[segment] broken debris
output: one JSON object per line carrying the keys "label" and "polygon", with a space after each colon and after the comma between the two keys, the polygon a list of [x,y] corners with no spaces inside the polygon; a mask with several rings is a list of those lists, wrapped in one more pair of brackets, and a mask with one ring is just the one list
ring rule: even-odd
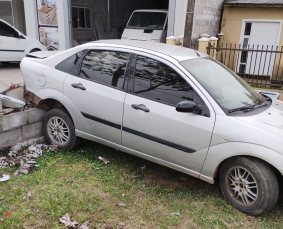
{"label": "broken debris", "polygon": [[8,175],[3,174],[3,176],[4,177],[0,178],[0,182],[2,182],[6,181],[10,179],[10,176]]}
{"label": "broken debris", "polygon": [[0,96],[3,108],[4,107],[18,109],[24,108],[26,105],[26,103],[18,99],[16,99],[12,97],[0,94]]}

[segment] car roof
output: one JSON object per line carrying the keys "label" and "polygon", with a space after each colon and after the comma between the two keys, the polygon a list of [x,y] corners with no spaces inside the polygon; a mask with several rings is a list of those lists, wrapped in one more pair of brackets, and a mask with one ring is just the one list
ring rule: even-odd
{"label": "car roof", "polygon": [[118,40],[100,40],[85,44],[85,45],[94,44],[101,44],[110,45],[133,49],[133,50],[136,48],[150,51],[155,52],[166,55],[175,59],[178,61],[182,61],[192,59],[209,56],[196,50],[191,49],[182,47],[176,45],[172,45],[161,43],[146,41],[121,40],[116,39]]}

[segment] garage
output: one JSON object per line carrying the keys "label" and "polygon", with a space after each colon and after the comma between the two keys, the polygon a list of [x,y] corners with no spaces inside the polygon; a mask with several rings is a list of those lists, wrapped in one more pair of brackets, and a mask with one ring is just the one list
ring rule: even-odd
{"label": "garage", "polygon": [[85,0],[87,1],[71,0],[72,14],[72,28],[73,40],[75,40],[79,43],[82,43],[94,40],[109,39],[120,39],[122,35],[124,29],[133,11],[141,9],[163,9],[168,10],[169,6],[169,0],[160,0],[148,1],[138,0],[134,1],[128,0]]}

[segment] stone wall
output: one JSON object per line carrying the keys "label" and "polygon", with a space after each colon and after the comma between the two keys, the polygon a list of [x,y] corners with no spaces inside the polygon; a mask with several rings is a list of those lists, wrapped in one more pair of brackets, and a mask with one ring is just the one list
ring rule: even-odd
{"label": "stone wall", "polygon": [[192,39],[195,39],[200,37],[200,35],[205,33],[209,35],[210,36],[215,36],[219,33],[220,27],[220,23],[224,0],[196,0],[195,4],[194,19],[193,31],[192,35]]}
{"label": "stone wall", "polygon": [[0,149],[11,146],[15,145],[16,143],[23,142],[30,139],[42,136],[42,119],[46,111],[39,109],[30,109],[23,111],[14,113],[6,115],[0,112]]}

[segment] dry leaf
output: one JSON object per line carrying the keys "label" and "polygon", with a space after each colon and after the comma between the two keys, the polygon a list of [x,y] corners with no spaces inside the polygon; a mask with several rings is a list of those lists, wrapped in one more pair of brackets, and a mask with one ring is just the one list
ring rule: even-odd
{"label": "dry leaf", "polygon": [[39,165],[36,165],[36,160],[35,162],[34,158],[37,158],[42,155],[44,150],[48,151],[49,152],[55,152],[56,154],[58,146],[53,145],[36,144],[32,145],[26,150],[21,154],[20,153],[15,151],[11,151],[8,155],[10,157],[0,157],[0,168],[6,168],[9,166],[13,166],[15,165],[20,168],[13,174],[17,175],[20,173],[26,174],[32,172],[33,168],[35,167],[39,167]]}
{"label": "dry leaf", "polygon": [[181,214],[178,212],[174,213],[171,213],[171,215],[174,215],[179,216]]}
{"label": "dry leaf", "polygon": [[69,214],[67,213],[61,217],[60,220],[61,223],[68,227],[74,228],[78,225],[78,221],[77,223],[73,218],[71,221]]}
{"label": "dry leaf", "polygon": [[106,164],[110,163],[111,162],[107,160],[107,159],[100,156],[97,158],[102,161]]}
{"label": "dry leaf", "polygon": [[123,207],[127,205],[124,203],[118,203],[117,206],[120,206]]}
{"label": "dry leaf", "polygon": [[89,221],[87,221],[83,223],[78,226],[78,229],[89,229],[89,225],[88,227]]}

